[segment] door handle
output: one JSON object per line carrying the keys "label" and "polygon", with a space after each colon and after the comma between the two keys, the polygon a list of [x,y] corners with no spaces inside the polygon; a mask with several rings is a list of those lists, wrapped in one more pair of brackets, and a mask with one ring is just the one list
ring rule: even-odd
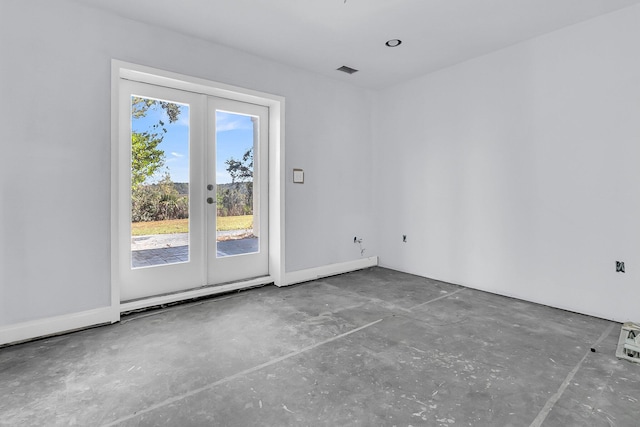
{"label": "door handle", "polygon": [[208,197],[206,200],[208,204],[212,204],[214,203],[214,199],[212,197]]}

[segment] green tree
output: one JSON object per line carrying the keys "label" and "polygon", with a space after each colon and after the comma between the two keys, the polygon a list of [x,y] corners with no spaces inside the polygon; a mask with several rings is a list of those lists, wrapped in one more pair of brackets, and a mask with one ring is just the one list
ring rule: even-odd
{"label": "green tree", "polygon": [[[237,160],[232,157],[225,161],[227,171],[231,177],[233,184],[242,183],[245,187],[245,193],[236,190],[236,196],[234,205],[230,210],[236,213],[228,213],[232,215],[253,214],[253,168],[254,164],[253,147],[250,147],[243,155],[241,160]],[[240,197],[241,195],[242,201],[238,200]]]}
{"label": "green tree", "polygon": [[146,185],[141,185],[132,190],[132,222],[169,220],[176,219],[183,219],[189,217],[189,204],[187,195],[180,195],[168,172],[165,172],[163,179],[156,184]]}
{"label": "green tree", "polygon": [[165,152],[157,147],[164,139],[156,134],[132,132],[131,136],[132,156],[132,161],[131,165],[132,171],[132,179],[131,184],[133,190],[137,189],[148,177],[150,177],[164,165],[165,157]]}
{"label": "green tree", "polygon": [[160,195],[159,203],[160,219],[166,220],[188,218],[188,197],[180,195],[171,179],[170,175],[167,171],[162,180],[157,185]]}
{"label": "green tree", "polygon": [[180,107],[174,103],[152,99],[132,96],[132,118],[140,118],[146,116],[149,109],[161,107],[164,110],[169,118],[169,122],[172,123],[178,120],[180,113]]}
{"label": "green tree", "polygon": [[227,171],[231,177],[233,183],[238,182],[245,182],[253,179],[253,147],[245,152],[241,160],[236,160],[232,157],[225,161]]}
{"label": "green tree", "polygon": [[[132,190],[136,189],[150,177],[163,167],[165,163],[165,152],[158,147],[167,132],[165,124],[162,120],[158,120],[158,123],[153,124],[147,132],[131,131],[132,157],[131,167],[132,169]],[[180,108],[177,104],[164,101],[138,97],[132,97],[132,120],[138,119],[146,116],[150,109],[156,109],[160,108],[165,111],[169,119],[169,124],[178,120],[180,113]]]}

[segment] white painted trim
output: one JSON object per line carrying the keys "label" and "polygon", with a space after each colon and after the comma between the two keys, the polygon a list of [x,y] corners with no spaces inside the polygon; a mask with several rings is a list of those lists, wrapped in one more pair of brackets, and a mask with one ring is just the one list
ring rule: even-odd
{"label": "white painted trim", "polygon": [[120,321],[120,285],[117,279],[118,275],[118,246],[119,242],[118,233],[118,181],[119,159],[119,103],[120,81],[120,69],[121,65],[116,61],[112,61],[111,74],[111,199],[110,204],[111,208],[110,221],[110,243],[111,245],[110,258],[111,307],[113,312],[117,317],[112,321]]}
{"label": "white painted trim", "polygon": [[374,256],[357,260],[334,264],[286,273],[286,277],[283,285],[277,285],[280,286],[285,286],[314,280],[325,277],[341,274],[366,268],[376,266],[378,265],[378,256]]}
{"label": "white painted trim", "polygon": [[117,240],[118,161],[119,139],[118,106],[119,82],[122,78],[225,98],[262,105],[269,108],[269,218],[269,274],[273,282],[279,286],[284,283],[285,271],[285,159],[285,97],[185,75],[141,65],[112,59],[112,117],[111,212],[111,304],[119,319],[120,307],[120,285],[118,279]]}
{"label": "white painted trim", "polygon": [[270,145],[270,162],[269,191],[274,197],[274,202],[270,204],[270,218],[279,220],[270,220],[270,273],[268,277],[219,286],[201,288],[186,292],[158,298],[158,302],[148,300],[139,300],[135,305],[140,305],[144,301],[146,306],[155,305],[253,287],[272,282],[280,286],[284,283],[285,259],[285,229],[284,225],[285,193],[284,144],[285,118],[285,101],[284,97],[187,76],[125,62],[113,59],[111,66],[111,246],[111,306],[107,307],[4,326],[0,326],[0,345],[20,342],[76,330],[98,325],[118,322],[122,311],[133,309],[133,303],[121,304],[117,267],[117,228],[117,217],[119,139],[118,135],[119,125],[118,115],[119,83],[121,77],[132,78],[154,84],[165,83],[169,80],[173,82],[173,87],[193,90],[194,84],[204,93],[267,106],[270,108],[270,141],[280,141]]}
{"label": "white painted trim", "polygon": [[378,265],[378,256],[367,258],[286,273],[285,279],[279,284],[275,280],[274,276],[268,276],[216,286],[209,286],[183,292],[128,302],[114,304],[110,307],[101,308],[82,312],[31,321],[0,327],[0,345],[20,342],[81,329],[97,325],[114,323],[120,320],[120,313],[179,301],[208,296],[239,290],[246,289],[271,283],[283,286],[315,280],[319,278],[331,276],[358,270]]}
{"label": "white painted trim", "polygon": [[219,82],[176,73],[164,70],[121,61],[115,59],[111,61],[118,66],[119,72],[119,77],[140,82],[164,86],[176,89],[245,102],[260,105],[269,106],[274,105],[284,100],[284,98],[280,96]]}
{"label": "white painted trim", "polygon": [[[276,286],[282,286],[285,278],[285,154],[285,101],[282,97],[278,102],[269,106],[269,221],[269,273]],[[280,143],[271,143],[277,141]]]}
{"label": "white painted trim", "polygon": [[76,313],[46,318],[19,323],[0,327],[0,345],[17,343],[42,337],[59,334],[102,324],[109,324],[114,322],[114,314],[111,307],[100,308]]}
{"label": "white painted trim", "polygon": [[175,302],[214,295],[261,286],[266,284],[273,283],[273,279],[269,276],[242,281],[235,282],[223,285],[208,286],[186,291],[126,302],[120,303],[120,313],[125,312],[152,307]]}

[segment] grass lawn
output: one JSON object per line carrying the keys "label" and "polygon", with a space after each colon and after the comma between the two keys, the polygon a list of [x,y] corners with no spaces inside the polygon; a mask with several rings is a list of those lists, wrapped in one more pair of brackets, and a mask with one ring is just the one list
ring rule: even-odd
{"label": "grass lawn", "polygon": [[253,229],[253,215],[243,215],[245,216],[240,216],[218,217],[216,231],[224,231],[246,229]]}
{"label": "grass lawn", "polygon": [[[178,220],[171,220],[148,222],[142,222],[132,223],[132,235],[135,236],[159,234],[163,234],[184,233],[188,232],[188,219],[182,219]],[[253,215],[246,215],[244,216],[219,217],[217,223],[217,231],[223,231],[243,229],[249,229],[253,227]]]}

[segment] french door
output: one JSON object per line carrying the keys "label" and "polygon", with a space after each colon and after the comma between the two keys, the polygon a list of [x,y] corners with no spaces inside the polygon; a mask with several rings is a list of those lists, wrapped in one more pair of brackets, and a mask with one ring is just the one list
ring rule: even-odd
{"label": "french door", "polygon": [[181,90],[131,81],[122,79],[120,86],[119,112],[120,134],[118,200],[118,267],[121,301],[127,301],[268,275],[268,107]]}

